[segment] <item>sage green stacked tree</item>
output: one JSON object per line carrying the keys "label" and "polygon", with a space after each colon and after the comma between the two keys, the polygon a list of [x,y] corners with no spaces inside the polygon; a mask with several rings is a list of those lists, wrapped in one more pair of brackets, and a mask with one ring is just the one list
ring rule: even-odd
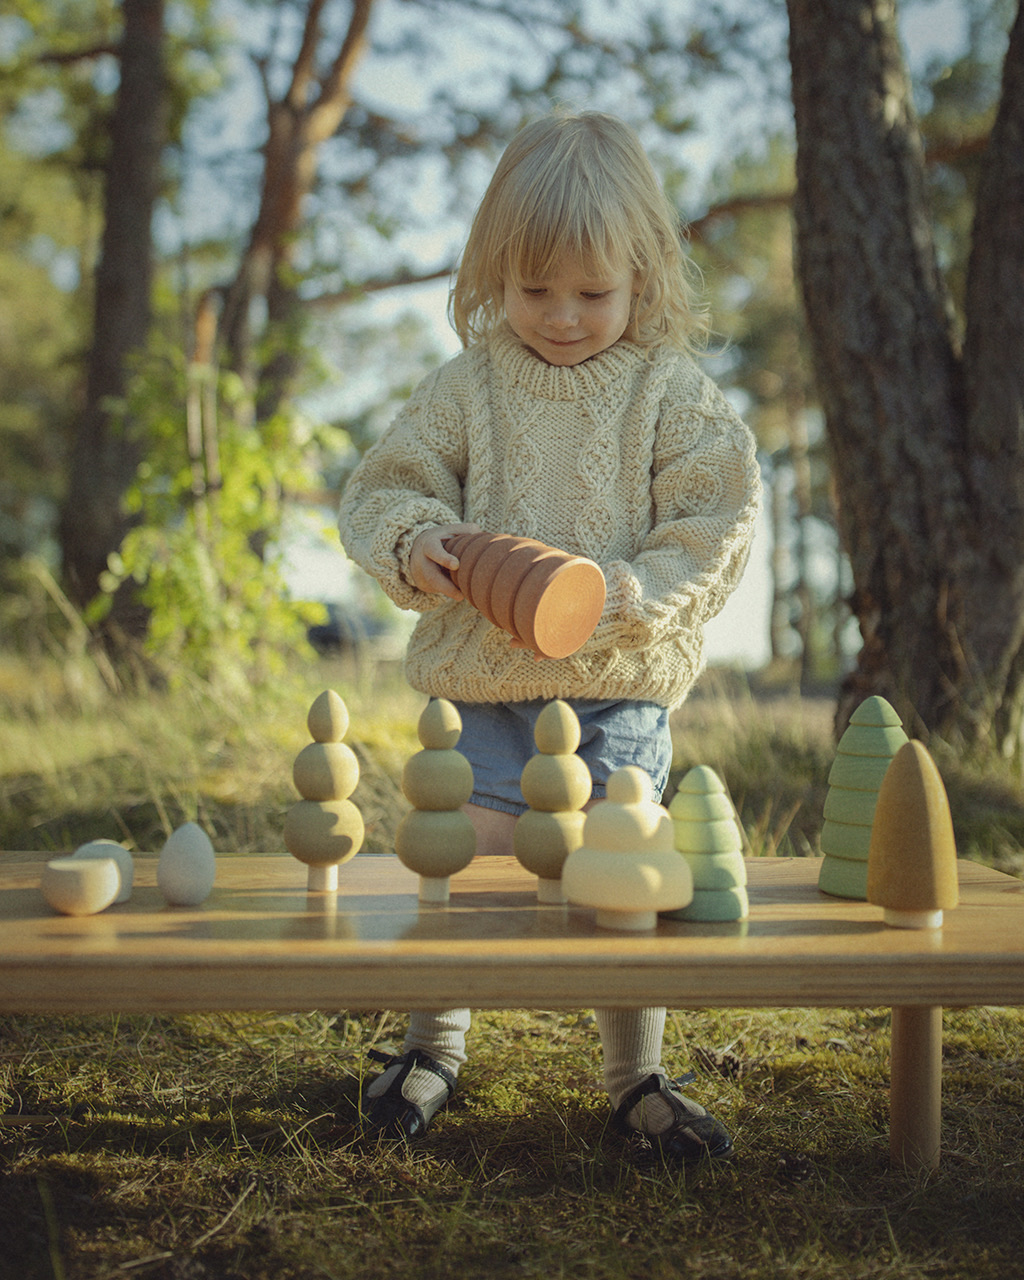
{"label": "sage green stacked tree", "polygon": [[742,852],[742,837],[733,805],[717,773],[708,766],[695,766],[685,775],[668,808],[673,821],[675,847],[688,863],[693,879],[693,896],[690,903],[678,910],[664,913],[667,917],[680,920],[725,922],[745,919],[749,911],[746,868]]}
{"label": "sage green stacked tree", "polygon": [[824,809],[821,848],[824,858],[819,875],[818,888],[829,895],[867,901],[868,862],[875,811],[882,781],[894,756],[908,740],[896,711],[883,697],[871,696],[857,707],[838,745],[837,754],[828,778],[829,786]]}
{"label": "sage green stacked tree", "polygon": [[402,773],[402,792],[413,808],[401,821],[396,832],[396,853],[403,864],[420,875],[419,901],[443,905],[448,902],[450,893],[449,877],[469,865],[475,855],[476,843],[475,829],[462,807],[471,798],[474,782],[472,768],[467,758],[455,749],[463,727],[456,707],[446,699],[434,698],[427,704],[418,721],[417,732],[423,749],[409,758]]}
{"label": "sage green stacked tree", "polygon": [[523,866],[537,876],[538,901],[557,904],[565,901],[562,885],[562,868],[570,853],[582,844],[585,815],[581,809],[591,796],[592,780],[585,762],[576,754],[581,738],[579,721],[569,703],[556,699],[543,708],[536,721],[534,735],[537,753],[529,759],[521,774],[521,791],[529,809],[517,819],[513,834],[515,855]]}

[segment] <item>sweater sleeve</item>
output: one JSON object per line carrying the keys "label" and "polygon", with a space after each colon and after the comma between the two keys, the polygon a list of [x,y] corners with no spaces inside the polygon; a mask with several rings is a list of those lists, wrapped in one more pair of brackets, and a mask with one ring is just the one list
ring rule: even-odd
{"label": "sweater sleeve", "polygon": [[454,390],[450,362],[421,381],[386,433],[367,451],[345,486],[340,505],[339,528],[342,543],[348,555],[377,581],[397,606],[426,613],[445,601],[446,597],[422,592],[413,586],[408,575],[411,547],[418,534],[429,527],[463,521],[463,479],[466,467],[465,413]]}
{"label": "sweater sleeve", "polygon": [[688,360],[668,383],[657,422],[651,493],[653,508],[652,526],[632,561],[616,560],[605,566],[609,597],[596,641],[635,649],[695,630],[720,611],[740,580],[748,557],[761,497],[761,482],[753,434],[738,416],[716,384]]}

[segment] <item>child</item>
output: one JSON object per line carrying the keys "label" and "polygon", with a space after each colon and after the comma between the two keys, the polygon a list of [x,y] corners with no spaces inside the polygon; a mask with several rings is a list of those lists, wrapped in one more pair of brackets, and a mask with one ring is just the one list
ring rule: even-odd
{"label": "child", "polygon": [[[580,753],[591,770],[597,800],[610,773],[628,763],[645,769],[660,800],[672,762],[668,712],[682,701],[703,666],[703,628],[737,585],[746,561],[761,490],[752,435],[691,357],[704,331],[690,288],[678,221],[634,132],[612,117],[591,112],[550,116],[524,128],[507,147],[475,217],[451,298],[451,317],[465,349],[421,383],[384,437],[368,451],[346,486],[339,519],[343,545],[399,606],[420,612],[405,667],[413,688],[454,701],[464,722],[458,747],[474,767],[475,789],[467,810],[477,831],[477,854],[511,854],[514,820],[527,808],[518,789],[522,768],[534,751],[533,725],[540,708],[556,697],[571,701],[583,728]],[[533,538],[597,561],[607,577],[607,602],[596,632],[580,651],[563,660],[537,659],[465,602],[448,574],[458,563],[444,545],[457,532],[479,528]],[[724,1126],[683,1093],[661,1064],[665,1009],[615,1009],[596,1012],[614,1127],[680,1161],[730,1155],[733,1143]],[[464,1055],[469,1010],[413,1012],[403,1051],[370,1085],[368,1120],[386,1134],[416,1137],[451,1096]]]}

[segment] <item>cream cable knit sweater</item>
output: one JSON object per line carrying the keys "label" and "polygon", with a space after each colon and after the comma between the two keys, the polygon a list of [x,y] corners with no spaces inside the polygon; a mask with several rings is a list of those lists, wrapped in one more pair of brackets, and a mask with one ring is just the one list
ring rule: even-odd
{"label": "cream cable knit sweater", "polygon": [[[749,551],[761,489],[752,434],[692,359],[670,350],[649,351],[623,341],[578,366],[551,367],[528,351],[507,328],[456,356],[420,384],[385,435],[368,451],[345,487],[339,521],[343,546],[399,606],[422,613],[407,649],[406,672],[411,685],[425,693],[474,703],[562,698],[649,700],[671,708],[681,702],[704,666],[703,624],[719,611],[739,581]],[[466,603],[418,591],[407,577],[411,543],[426,526],[471,521],[490,531],[531,537],[597,561],[606,575],[609,593],[602,619],[585,647],[567,659],[536,661]]]}

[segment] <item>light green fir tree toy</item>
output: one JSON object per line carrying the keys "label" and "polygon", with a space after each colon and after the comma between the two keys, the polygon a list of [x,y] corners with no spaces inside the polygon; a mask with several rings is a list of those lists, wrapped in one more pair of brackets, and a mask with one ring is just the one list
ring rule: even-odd
{"label": "light green fir tree toy", "polygon": [[872,695],[858,706],[839,742],[837,754],[828,778],[829,788],[824,809],[821,847],[824,858],[819,875],[818,889],[832,896],[867,901],[868,862],[875,811],[882,781],[894,756],[908,740],[897,712],[884,698]]}
{"label": "light green fir tree toy", "polygon": [[749,910],[746,869],[742,853],[742,840],[733,805],[718,775],[709,766],[695,766],[685,775],[669,806],[669,812],[673,820],[675,848],[685,859],[691,870],[694,888],[691,902],[681,909],[663,914],[668,918],[693,921],[729,922],[746,918]]}

